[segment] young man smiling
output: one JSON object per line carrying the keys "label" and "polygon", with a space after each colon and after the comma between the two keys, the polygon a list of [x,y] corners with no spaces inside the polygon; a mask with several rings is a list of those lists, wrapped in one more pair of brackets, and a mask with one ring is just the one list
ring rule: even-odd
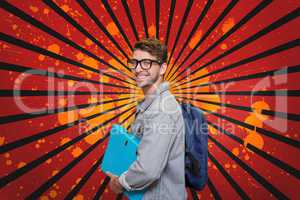
{"label": "young man smiling", "polygon": [[169,82],[162,80],[167,67],[166,61],[167,59],[167,48],[158,40],[149,38],[137,42],[134,47],[132,59],[128,60],[128,65],[133,71],[136,76],[137,85],[143,90],[145,98],[137,107],[137,116],[132,126],[132,132],[142,139],[137,151],[137,160],[119,177],[109,174],[111,178],[110,187],[116,193],[120,193],[125,190],[129,191],[147,189],[142,200],[183,200],[187,199],[187,194],[185,189],[184,156],[185,152],[184,131],[184,122],[180,106],[173,95],[169,92]]}

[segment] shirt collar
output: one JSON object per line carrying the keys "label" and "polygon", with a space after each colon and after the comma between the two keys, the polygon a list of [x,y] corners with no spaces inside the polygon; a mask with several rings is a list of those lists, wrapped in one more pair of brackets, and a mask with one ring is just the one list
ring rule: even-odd
{"label": "shirt collar", "polygon": [[158,86],[153,94],[149,95],[146,95],[148,96],[137,105],[137,110],[139,113],[139,111],[143,112],[149,107],[156,97],[157,97],[162,93],[168,90],[169,88],[169,82],[165,81],[163,82]]}

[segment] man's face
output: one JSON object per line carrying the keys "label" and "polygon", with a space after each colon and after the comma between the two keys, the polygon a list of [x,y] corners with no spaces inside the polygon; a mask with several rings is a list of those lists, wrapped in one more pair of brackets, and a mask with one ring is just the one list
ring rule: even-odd
{"label": "man's face", "polygon": [[[142,69],[141,64],[140,62],[133,71],[136,76],[136,80],[138,87],[142,88],[145,87],[149,86],[153,84],[159,79],[160,75],[160,64],[156,62],[152,62],[151,68],[146,70]],[[132,60],[133,59],[135,59],[139,61],[143,59],[157,60],[157,58],[146,51],[140,50],[138,49],[133,52]]]}

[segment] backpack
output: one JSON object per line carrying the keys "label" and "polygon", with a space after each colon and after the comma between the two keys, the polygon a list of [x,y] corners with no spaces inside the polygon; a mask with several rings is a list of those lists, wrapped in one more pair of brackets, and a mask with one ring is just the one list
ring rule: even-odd
{"label": "backpack", "polygon": [[207,158],[208,134],[207,123],[202,111],[199,109],[187,103],[181,103],[181,105],[185,126],[185,178],[186,186],[194,189],[199,191],[203,189],[207,181]]}

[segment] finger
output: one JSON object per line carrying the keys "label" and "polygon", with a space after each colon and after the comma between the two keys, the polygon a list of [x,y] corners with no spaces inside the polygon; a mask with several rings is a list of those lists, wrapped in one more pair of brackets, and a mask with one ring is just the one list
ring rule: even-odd
{"label": "finger", "polygon": [[113,174],[109,172],[105,172],[105,174],[111,178],[113,177]]}

